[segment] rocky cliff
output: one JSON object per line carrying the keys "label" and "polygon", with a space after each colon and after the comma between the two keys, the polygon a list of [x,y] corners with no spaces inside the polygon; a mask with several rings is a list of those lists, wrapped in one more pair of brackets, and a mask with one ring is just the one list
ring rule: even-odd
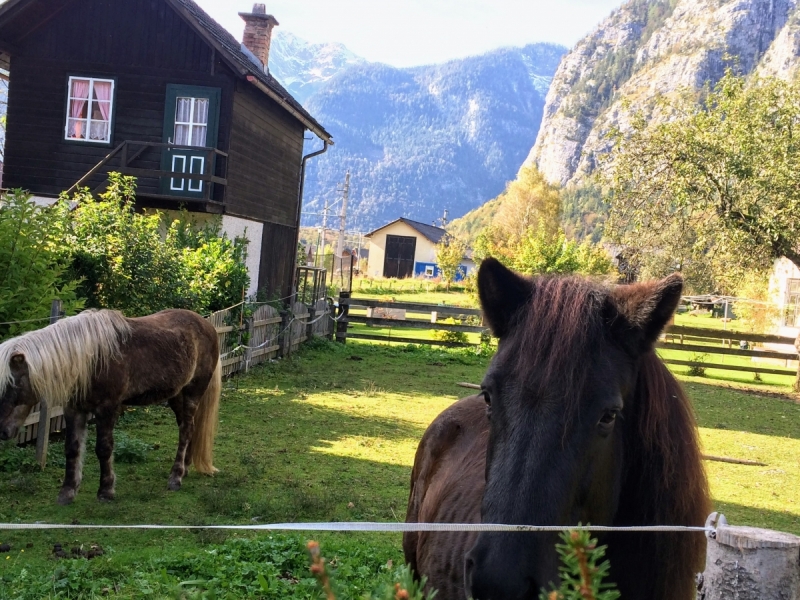
{"label": "rocky cliff", "polygon": [[797,0],[630,0],[614,12],[565,56],[555,75],[546,100],[542,124],[534,146],[524,164],[535,162],[549,181],[564,185],[581,183],[595,169],[597,156],[610,146],[604,135],[615,126],[624,130],[633,112],[643,111],[653,120],[670,118],[654,102],[659,95],[700,89],[708,83],[714,84],[729,67],[742,74],[794,76],[800,62],[800,10]]}

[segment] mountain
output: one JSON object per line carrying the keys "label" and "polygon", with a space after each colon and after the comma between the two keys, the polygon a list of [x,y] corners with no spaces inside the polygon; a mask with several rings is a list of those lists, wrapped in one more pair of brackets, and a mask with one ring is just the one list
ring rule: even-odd
{"label": "mountain", "polygon": [[344,45],[337,43],[312,44],[284,30],[277,29],[274,33],[271,44],[269,66],[271,74],[277,78],[298,101],[302,104],[332,78],[351,66],[365,64],[365,60],[348,50]]}
{"label": "mountain", "polygon": [[557,45],[535,44],[520,48],[508,48],[439,65],[400,69],[377,63],[354,64],[331,78],[306,100],[305,106],[331,132],[336,143],[327,153],[309,162],[306,178],[304,225],[316,224],[326,198],[331,203],[340,197],[337,186],[349,168],[351,175],[350,207],[348,211],[348,229],[370,230],[402,216],[427,223],[439,218],[447,208],[451,217],[460,216],[500,193],[516,172],[537,136],[549,83],[565,50]]}
{"label": "mountain", "polygon": [[797,0],[630,0],[616,10],[567,54],[558,68],[547,96],[543,120],[536,142],[524,164],[535,163],[549,181],[565,185],[586,183],[586,176],[595,170],[598,155],[610,149],[604,135],[613,128],[625,129],[633,112],[642,111],[654,123],[672,117],[655,102],[657,96],[681,93],[688,89],[699,93],[706,84],[715,84],[729,67],[744,75],[755,74],[794,75],[800,63],[800,11]]}

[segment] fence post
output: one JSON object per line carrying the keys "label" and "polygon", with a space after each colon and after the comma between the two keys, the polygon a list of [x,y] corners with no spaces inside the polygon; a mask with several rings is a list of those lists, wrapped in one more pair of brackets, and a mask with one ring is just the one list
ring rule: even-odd
{"label": "fence post", "polygon": [[734,598],[738,600],[800,600],[800,537],[785,533],[750,527],[728,526],[724,516],[713,513],[706,524],[712,525],[716,519],[716,532],[707,534],[708,540],[706,566],[699,589],[698,600],[728,600]]}
{"label": "fence post", "polygon": [[281,336],[282,338],[280,342],[281,347],[281,353],[283,357],[287,357],[291,354],[292,330],[293,325],[292,324],[293,314],[291,310],[282,312],[281,316],[282,318],[281,325],[281,329],[283,332]]}
{"label": "fence post", "polygon": [[312,339],[314,336],[314,326],[313,322],[315,318],[316,314],[315,305],[311,304],[307,306],[307,311],[309,315],[306,327],[306,336],[308,340]]}
{"label": "fence post", "polygon": [[[793,388],[795,392],[800,392],[800,356],[798,358],[798,366],[797,373],[795,381]],[[799,355],[800,355],[800,333],[796,339],[794,344],[795,348]]]}
{"label": "fence post", "polygon": [[335,313],[333,303],[333,299],[329,298],[327,301],[326,312],[328,318],[324,320],[326,324],[325,331],[325,336],[328,340],[333,341],[334,339],[336,328],[336,322],[334,318]]}
{"label": "fence post", "polygon": [[[254,317],[248,317],[244,323],[244,332],[246,340],[246,348],[243,356],[244,364],[244,370],[246,374],[249,370],[253,351],[252,347],[253,343],[252,342],[254,335]],[[240,342],[241,344],[241,337]]]}
{"label": "fence post", "polygon": [[343,344],[346,344],[349,309],[349,304],[344,304],[340,301],[344,299],[350,299],[352,293],[348,291],[341,291],[339,297],[339,307],[337,316],[336,331],[336,341]]}
{"label": "fence post", "polygon": [[[37,433],[36,454],[36,459],[42,469],[46,468],[50,428],[50,412],[46,398],[40,399],[40,416]],[[62,308],[62,301],[59,299],[53,299],[51,306],[50,324],[54,324],[61,318]]]}

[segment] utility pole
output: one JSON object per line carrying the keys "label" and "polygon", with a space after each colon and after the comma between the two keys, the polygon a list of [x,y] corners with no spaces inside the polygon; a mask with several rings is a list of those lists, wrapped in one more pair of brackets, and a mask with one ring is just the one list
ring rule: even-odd
{"label": "utility pole", "polygon": [[[324,253],[326,241],[327,227],[327,220],[329,208],[328,204],[328,200],[326,196],[323,213],[322,234],[321,242],[318,246],[318,256],[321,256],[322,265],[324,268]],[[319,261],[317,261],[318,264],[314,266],[319,266]]]}
{"label": "utility pole", "polygon": [[339,234],[337,248],[337,258],[341,259],[344,249],[344,243],[346,220],[348,200],[349,199],[350,179],[349,168],[346,173],[345,182],[342,191],[343,192],[342,203],[340,214]]}

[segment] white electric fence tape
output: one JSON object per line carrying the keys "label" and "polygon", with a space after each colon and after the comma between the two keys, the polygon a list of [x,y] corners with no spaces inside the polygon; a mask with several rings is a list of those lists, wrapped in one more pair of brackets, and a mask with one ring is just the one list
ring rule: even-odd
{"label": "white electric fence tape", "polygon": [[159,530],[194,530],[198,529],[217,530],[282,531],[378,532],[550,532],[573,531],[608,532],[716,532],[713,526],[639,526],[621,527],[589,525],[585,526],[548,526],[526,525],[484,524],[418,523],[341,522],[278,523],[243,525],[166,525],[152,524],[114,525],[92,524],[54,524],[53,523],[0,523],[0,530],[54,530],[58,529]]}

